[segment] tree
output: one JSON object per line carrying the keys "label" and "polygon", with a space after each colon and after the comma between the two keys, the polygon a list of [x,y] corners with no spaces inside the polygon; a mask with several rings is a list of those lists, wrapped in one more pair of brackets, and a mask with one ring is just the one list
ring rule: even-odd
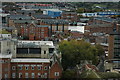
{"label": "tree", "polygon": [[98,56],[100,56],[104,54],[104,50],[100,44],[96,44],[95,46],[97,50]]}
{"label": "tree", "polygon": [[76,78],[76,71],[74,70],[65,70],[67,71],[63,71],[62,74],[62,79],[66,79],[67,78],[71,79],[72,78]]}
{"label": "tree", "polygon": [[77,13],[84,13],[84,8],[78,8],[77,11]]}
{"label": "tree", "polygon": [[60,42],[59,47],[60,52],[61,50],[62,56],[62,65],[64,70],[68,69],[73,68],[78,64],[80,64],[80,61],[83,60],[92,60],[93,64],[96,64],[94,65],[98,64],[98,51],[100,51],[96,48],[97,47],[90,44],[91,43],[86,42],[83,40],[79,41],[73,40],[69,41],[64,41]]}

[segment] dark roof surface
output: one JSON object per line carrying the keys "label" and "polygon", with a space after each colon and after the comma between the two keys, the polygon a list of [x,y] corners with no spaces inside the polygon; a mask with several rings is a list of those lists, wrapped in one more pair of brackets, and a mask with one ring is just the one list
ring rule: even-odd
{"label": "dark roof surface", "polygon": [[32,15],[34,18],[39,19],[43,19],[52,18],[50,16],[46,15]]}
{"label": "dark roof surface", "polygon": [[32,17],[25,15],[8,15],[9,18],[15,20],[13,19],[18,20],[23,19],[21,20],[25,19],[23,20],[30,19],[28,20],[32,19]]}
{"label": "dark roof surface", "polygon": [[95,24],[95,23],[88,26],[97,27],[112,27],[112,25],[110,24],[97,24],[99,23]]}
{"label": "dark roof surface", "polygon": [[14,23],[30,23],[28,24],[33,23],[38,23],[38,21],[36,20],[14,20]]}
{"label": "dark roof surface", "polygon": [[69,24],[70,22],[71,21],[60,19],[42,19],[41,21],[47,24]]}
{"label": "dark roof surface", "polygon": [[95,17],[97,18],[93,18],[95,19],[104,21],[109,22],[114,22],[118,20],[106,17]]}

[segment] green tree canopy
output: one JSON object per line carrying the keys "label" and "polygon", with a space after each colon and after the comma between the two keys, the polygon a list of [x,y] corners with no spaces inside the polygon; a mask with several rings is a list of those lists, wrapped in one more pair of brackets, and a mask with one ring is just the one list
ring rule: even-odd
{"label": "green tree canopy", "polygon": [[78,8],[77,11],[77,13],[84,13],[84,8]]}
{"label": "green tree canopy", "polygon": [[75,67],[77,64],[80,64],[80,60],[92,60],[93,65],[94,64],[97,64],[98,62],[98,55],[99,51],[102,51],[97,48],[96,47],[96,46],[89,44],[91,43],[86,42],[83,40],[79,41],[73,40],[70,41],[64,41],[60,42],[59,47],[59,49],[62,53],[62,65],[64,70],[66,70],[66,69]]}

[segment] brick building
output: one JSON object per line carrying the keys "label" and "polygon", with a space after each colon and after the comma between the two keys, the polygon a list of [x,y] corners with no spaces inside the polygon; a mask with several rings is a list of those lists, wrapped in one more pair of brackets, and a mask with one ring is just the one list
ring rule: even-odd
{"label": "brick building", "polygon": [[119,50],[120,44],[119,45],[120,41],[120,33],[116,32],[117,33],[111,33],[109,37],[109,45],[108,49],[109,53],[108,51],[108,57],[109,59],[116,58],[118,58],[116,59],[120,58],[120,48]]}
{"label": "brick building", "polygon": [[40,25],[46,25],[50,26],[49,31],[50,31],[50,35],[54,34],[56,32],[68,32],[68,28],[70,21],[61,19],[41,19],[39,22]]}
{"label": "brick building", "polygon": [[21,29],[20,34],[22,37],[26,37],[30,39],[28,40],[42,40],[49,37],[49,26],[45,25],[37,25],[33,23],[31,24],[30,24],[26,26],[22,26]]}
{"label": "brick building", "polygon": [[[11,55],[6,55],[0,54],[0,67],[1,65],[0,70],[0,79],[5,78],[10,78],[11,74],[10,76],[10,69],[11,71],[10,65],[11,67],[10,61]],[[4,58],[3,59],[3,57],[4,57]]]}
{"label": "brick building", "polygon": [[109,37],[109,41],[108,54],[108,58],[111,59],[117,58],[118,60],[120,57],[120,22],[118,22],[117,27],[117,31],[115,32],[110,33]]}
{"label": "brick building", "polygon": [[57,79],[61,77],[62,72],[62,68],[58,62],[57,61],[55,62],[51,61],[51,59],[44,59],[28,58],[12,58],[12,55],[0,55],[0,62],[2,66],[2,73],[0,74],[3,80],[4,79],[10,78],[15,79],[13,78],[18,79],[31,78],[35,79],[44,78],[50,78],[48,79],[52,78]]}
{"label": "brick building", "polygon": [[31,17],[27,15],[8,15],[7,18],[8,22],[7,20],[8,24],[8,26],[13,26],[14,19],[15,21],[18,20],[32,20],[32,17]]}
{"label": "brick building", "polygon": [[93,24],[95,23],[85,26],[85,30],[88,31],[89,31],[90,34],[95,33],[99,33],[97,32],[104,33],[108,34],[112,32],[114,27],[110,24]]}
{"label": "brick building", "polygon": [[33,18],[38,20],[43,19],[56,19],[54,18],[44,14],[32,14],[32,16]]}
{"label": "brick building", "polygon": [[85,33],[84,34],[86,38],[89,38],[89,41],[93,43],[107,43],[108,39],[108,38],[107,34],[111,34],[109,33],[113,32],[114,28],[111,24],[93,24],[85,26]]}
{"label": "brick building", "polygon": [[76,31],[72,31],[70,32],[71,36],[72,39],[76,39],[83,38],[84,37],[84,33]]}
{"label": "brick building", "polygon": [[115,19],[114,19],[106,17],[95,17],[97,18],[93,18],[88,21],[88,23],[89,25],[94,24],[99,24],[97,25],[102,24],[103,25],[104,24],[108,24],[105,26],[110,25],[111,25],[112,28],[113,26],[113,30],[116,30],[116,24],[118,23],[115,23],[119,20]]}
{"label": "brick building", "polygon": [[10,20],[9,26],[12,26],[16,28],[18,32],[19,35],[20,33],[20,29],[22,26],[26,26],[26,27],[32,23],[36,23],[37,24],[38,23],[37,20]]}
{"label": "brick building", "polygon": [[[20,50],[20,46],[22,46],[22,43],[24,44],[28,44],[32,42],[30,41],[23,41],[21,44],[21,40],[20,42],[19,40],[17,44],[17,40],[11,39],[9,39],[5,38],[7,39],[2,39],[0,43],[0,49],[1,47],[0,56],[0,79],[5,79],[9,78],[14,79],[19,79],[30,78],[34,79],[45,78],[52,78],[57,79],[61,77],[62,73],[62,68],[60,59],[61,59],[57,53],[53,52],[55,50],[53,49],[51,53],[51,48],[53,48],[54,48],[52,41],[36,41],[32,41],[34,44],[30,45],[34,47],[30,48],[26,45],[23,45],[25,47],[21,49]],[[21,51],[23,56],[21,56],[19,55],[19,54]],[[23,54],[27,51],[28,54]],[[33,55],[31,57],[31,51]],[[47,55],[51,55],[52,56],[47,56]],[[36,55],[36,51],[38,53]],[[37,56],[39,57],[35,57],[35,55]],[[19,47],[17,46],[18,44],[19,46]],[[38,52],[41,51],[40,53],[39,53]],[[40,47],[42,48],[37,48]],[[38,56],[39,55],[41,56]]]}
{"label": "brick building", "polygon": [[63,12],[61,16],[61,20],[62,19],[68,20],[73,22],[77,22],[77,13],[75,12]]}

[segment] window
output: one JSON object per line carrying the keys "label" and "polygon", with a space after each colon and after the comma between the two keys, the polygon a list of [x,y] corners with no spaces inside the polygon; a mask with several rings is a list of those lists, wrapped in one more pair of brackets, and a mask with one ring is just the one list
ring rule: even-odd
{"label": "window", "polygon": [[22,78],[22,73],[19,73],[19,78]]}
{"label": "window", "polygon": [[10,42],[7,42],[7,46],[11,45],[10,44]]}
{"label": "window", "polygon": [[44,70],[47,70],[48,67],[46,66],[45,65]]}
{"label": "window", "polygon": [[7,78],[8,78],[8,74],[5,74],[4,77]]}
{"label": "window", "polygon": [[12,70],[15,70],[15,66],[12,66]]}
{"label": "window", "polygon": [[22,70],[22,66],[19,66],[19,70]]}
{"label": "window", "polygon": [[12,78],[15,78],[15,73],[12,73]]}
{"label": "window", "polygon": [[44,78],[47,78],[47,73],[44,73]]}
{"label": "window", "polygon": [[44,51],[44,54],[46,54],[46,51]]}
{"label": "window", "polygon": [[25,73],[25,78],[28,78],[28,73]]}
{"label": "window", "polygon": [[31,69],[34,70],[34,66],[31,66]]}
{"label": "window", "polygon": [[41,31],[44,31],[44,28],[42,28]]}
{"label": "window", "polygon": [[41,76],[40,72],[39,74],[38,72],[38,78],[42,77]]}
{"label": "window", "polygon": [[59,76],[59,72],[55,72],[55,76]]}
{"label": "window", "polygon": [[28,66],[27,67],[26,65],[25,70],[28,70]]}
{"label": "window", "polygon": [[41,70],[42,68],[42,66],[38,66],[38,70]]}
{"label": "window", "polygon": [[35,75],[35,74],[33,72],[31,75],[33,79]]}
{"label": "window", "polygon": [[40,33],[44,35],[44,32],[42,32]]}

